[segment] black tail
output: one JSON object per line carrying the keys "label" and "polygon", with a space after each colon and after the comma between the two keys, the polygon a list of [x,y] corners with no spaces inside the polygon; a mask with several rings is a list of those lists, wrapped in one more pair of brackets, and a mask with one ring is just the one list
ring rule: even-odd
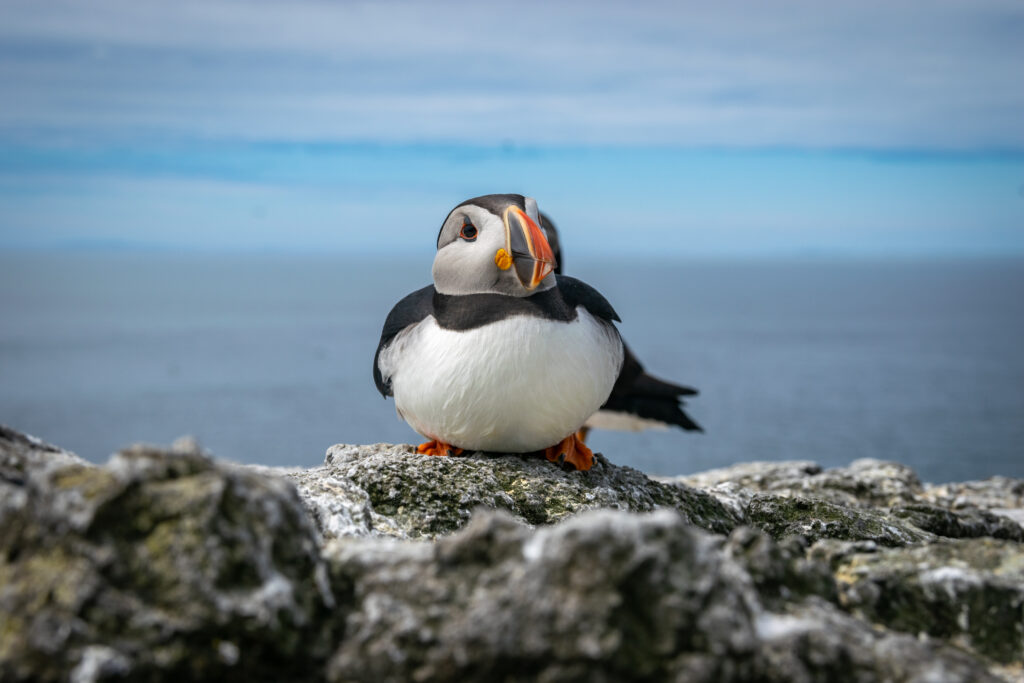
{"label": "black tail", "polygon": [[602,408],[609,411],[626,413],[670,425],[675,425],[687,431],[703,432],[702,428],[683,410],[685,403],[681,397],[698,395],[697,389],[663,381],[646,373],[642,366],[628,347],[624,346],[625,357],[622,370],[610,396]]}

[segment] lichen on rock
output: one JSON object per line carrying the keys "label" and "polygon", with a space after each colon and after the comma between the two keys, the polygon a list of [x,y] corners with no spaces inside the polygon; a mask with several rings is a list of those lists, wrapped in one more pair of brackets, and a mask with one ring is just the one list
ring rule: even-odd
{"label": "lichen on rock", "polygon": [[[338,538],[327,545],[335,585],[353,597],[344,637],[331,660],[327,675],[333,681],[654,681],[935,680],[950,681],[993,680],[983,664],[936,641],[922,642],[908,634],[879,634],[868,624],[813,596],[815,584],[832,585],[821,567],[798,563],[764,534],[738,529],[728,541],[693,526],[672,509],[641,515],[610,511],[589,511],[555,526],[532,530],[503,513],[482,512],[464,529],[431,545]],[[807,592],[780,600],[779,585],[766,576],[797,578]],[[756,564],[759,579],[749,571]]]}
{"label": "lichen on rock", "polygon": [[841,603],[856,614],[894,629],[911,633],[923,633],[948,640],[1002,663],[1024,661],[1024,555],[1018,543],[988,538],[960,540],[946,540],[924,547],[908,548],[882,553],[854,553],[838,562],[835,571],[839,580]]}
{"label": "lichen on rock", "polygon": [[1024,562],[1019,481],[1002,479],[933,488],[901,465],[864,460],[829,471],[809,462],[747,464],[681,479],[654,479],[600,457],[591,472],[567,472],[539,458],[474,454],[456,459],[419,456],[406,445],[333,446],[323,466],[304,470],[233,465],[214,460],[186,441],[167,449],[136,445],[100,466],[6,428],[0,430],[0,679],[18,681],[147,679],[402,681],[661,681],[972,681],[1015,680],[1024,666]]}
{"label": "lichen on rock", "polygon": [[[373,535],[431,538],[450,533],[465,525],[477,508],[504,510],[525,523],[535,525],[552,524],[590,508],[643,512],[663,508],[675,509],[694,525],[725,534],[741,521],[734,511],[710,495],[683,485],[657,481],[632,468],[616,466],[597,453],[594,467],[588,472],[565,471],[538,457],[511,455],[471,454],[461,457],[435,457],[416,454],[410,447],[381,444],[370,446],[337,445],[328,450],[325,465],[311,470],[288,474],[303,493],[325,537]],[[339,509],[336,494],[322,495],[325,482],[348,482],[358,488],[341,493],[349,503]]]}
{"label": "lichen on rock", "polygon": [[865,508],[844,506],[813,498],[755,495],[746,508],[746,521],[764,530],[777,539],[798,534],[814,541],[825,537],[846,540],[870,540],[884,546],[900,546],[925,542],[934,539],[933,535],[914,526],[880,513]]}
{"label": "lichen on rock", "polygon": [[910,523],[919,528],[939,536],[951,538],[972,538],[987,537],[1024,542],[1024,528],[1011,518],[986,510],[973,507],[965,507],[954,510],[926,503],[913,503],[894,506],[889,513],[896,518]]}
{"label": "lichen on rock", "polygon": [[810,461],[753,462],[672,479],[731,499],[738,498],[744,503],[749,502],[750,497],[758,493],[789,497],[815,498],[841,505],[887,507],[900,503],[916,501],[922,490],[922,484],[914,472],[908,467],[895,463],[871,459],[858,459],[846,467],[825,469]]}
{"label": "lichen on rock", "polygon": [[330,642],[330,630],[324,630],[324,615],[336,607],[313,529],[293,488],[279,479],[256,476],[244,468],[217,463],[203,455],[135,446],[116,455],[104,468],[60,456],[57,466],[42,464],[50,451],[44,448],[22,449],[16,440],[0,439],[0,449],[8,459],[19,459],[24,477],[1,482],[5,499],[19,501],[0,510],[0,680],[96,680],[126,676],[136,679],[211,678],[226,675],[264,677],[278,671],[283,676],[315,671]]}

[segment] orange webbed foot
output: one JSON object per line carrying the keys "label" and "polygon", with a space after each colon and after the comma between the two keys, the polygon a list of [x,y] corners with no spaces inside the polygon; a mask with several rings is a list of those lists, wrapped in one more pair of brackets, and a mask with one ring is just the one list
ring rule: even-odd
{"label": "orange webbed foot", "polygon": [[583,442],[578,433],[574,433],[554,446],[544,449],[545,457],[550,461],[573,466],[577,470],[585,471],[591,469],[594,461],[593,452]]}
{"label": "orange webbed foot", "polygon": [[417,448],[417,453],[434,456],[457,456],[463,454],[463,449],[455,447],[436,439],[420,444]]}

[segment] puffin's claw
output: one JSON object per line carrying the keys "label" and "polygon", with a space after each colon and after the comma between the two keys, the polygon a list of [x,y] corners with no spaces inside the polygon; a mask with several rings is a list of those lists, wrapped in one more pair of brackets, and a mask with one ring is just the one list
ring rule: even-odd
{"label": "puffin's claw", "polygon": [[417,448],[417,453],[434,456],[457,456],[463,454],[464,450],[461,448],[454,447],[439,440],[433,440],[420,444]]}
{"label": "puffin's claw", "polygon": [[563,465],[570,465],[577,470],[590,470],[594,463],[593,452],[583,442],[576,432],[555,445],[544,450],[547,460]]}

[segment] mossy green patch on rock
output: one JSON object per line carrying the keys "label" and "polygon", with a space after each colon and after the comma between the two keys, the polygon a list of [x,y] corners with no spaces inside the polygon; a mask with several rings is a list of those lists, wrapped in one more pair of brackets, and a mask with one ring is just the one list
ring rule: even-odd
{"label": "mossy green patch on rock", "polygon": [[151,680],[174,680],[219,677],[299,678],[322,663],[332,636],[324,618],[335,606],[313,528],[292,486],[280,479],[259,476],[242,468],[219,464],[197,453],[176,453],[149,448],[134,448],[117,455],[103,468],[74,463],[39,467],[27,460],[20,483],[4,482],[5,492],[18,504],[3,506],[0,536],[0,679],[35,681],[121,677]]}
{"label": "mossy green patch on rock", "polygon": [[789,536],[776,543],[764,532],[751,527],[743,526],[732,532],[726,545],[728,555],[743,566],[749,574],[762,598],[768,605],[778,609],[800,598],[811,596],[821,597],[833,603],[839,603],[835,579],[828,564],[820,559],[808,556],[806,539],[796,536]]}
{"label": "mossy green patch on rock", "polygon": [[859,540],[870,540],[884,546],[900,546],[924,542],[933,539],[932,535],[917,528],[868,509],[852,508],[817,499],[763,495],[757,495],[752,498],[746,509],[746,518],[749,523],[764,530],[776,539],[795,534],[805,537],[811,541],[826,538],[854,541]]}
{"label": "mossy green patch on rock", "polygon": [[1000,662],[1018,662],[1024,659],[1024,555],[1019,544],[986,538],[941,541],[925,547],[907,548],[864,554],[852,554],[837,564],[842,603],[856,614],[895,629],[948,639]]}
{"label": "mossy green patch on rock", "polygon": [[[326,546],[336,593],[348,592],[354,600],[345,631],[328,668],[329,680],[378,682],[419,681],[623,681],[773,682],[846,680],[867,681],[993,681],[982,662],[937,642],[923,643],[911,635],[879,631],[813,595],[812,586],[828,578],[819,566],[801,565],[794,548],[782,549],[761,532],[740,528],[728,539],[701,531],[670,509],[642,515],[607,510],[585,512],[555,525],[531,529],[501,513],[482,511],[464,529],[429,544],[373,539],[335,539]],[[778,580],[795,579],[811,594],[782,597]]]}
{"label": "mossy green patch on rock", "polygon": [[987,510],[975,508],[962,508],[954,510],[924,503],[914,503],[895,506],[889,512],[898,519],[908,522],[921,529],[940,536],[952,538],[968,538],[989,537],[1024,542],[1024,529],[1015,521]]}
{"label": "mossy green patch on rock", "polygon": [[[593,468],[587,472],[566,471],[545,460],[533,456],[476,454],[459,457],[438,457],[415,454],[409,447],[383,445],[371,446],[335,446],[328,452],[327,463],[317,471],[317,478],[328,476],[352,482],[365,492],[373,513],[393,522],[390,534],[429,538],[453,532],[467,523],[476,508],[501,509],[530,524],[551,524],[583,511],[601,508],[643,512],[663,508],[674,508],[693,524],[720,533],[727,533],[741,521],[735,512],[707,494],[679,484],[659,482],[631,468],[614,466],[598,453]],[[306,499],[314,503],[314,514],[326,536],[331,537],[330,514],[316,504],[316,497]],[[309,471],[289,474],[302,490],[310,478]]]}
{"label": "mossy green patch on rock", "polygon": [[[0,680],[171,680],[196,679],[393,681],[676,680],[699,681],[992,681],[992,673],[1012,679],[1022,665],[1021,594],[1024,572],[1017,494],[1023,483],[1004,479],[940,489],[923,487],[905,466],[867,460],[829,471],[807,462],[747,464],[708,475],[706,491],[612,465],[600,455],[590,472],[567,472],[539,458],[474,454],[456,459],[419,456],[407,446],[337,446],[322,467],[299,471],[224,464],[205,457],[194,443],[127,449],[101,468],[11,430],[0,429]],[[995,536],[954,541],[934,535]]]}

